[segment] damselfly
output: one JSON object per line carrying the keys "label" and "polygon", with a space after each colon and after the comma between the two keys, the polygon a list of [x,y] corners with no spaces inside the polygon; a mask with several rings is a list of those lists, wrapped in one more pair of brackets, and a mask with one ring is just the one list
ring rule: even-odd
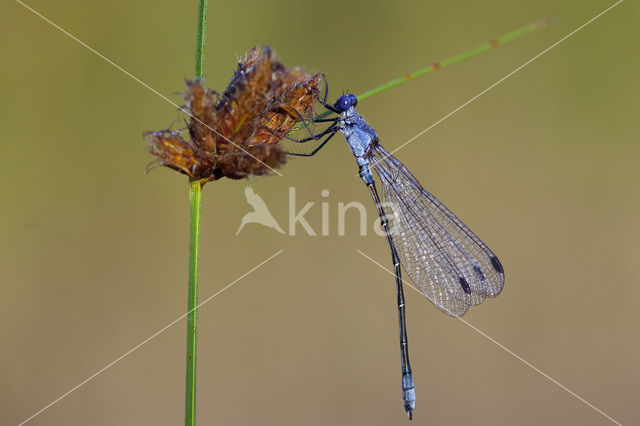
{"label": "damselfly", "polygon": [[[404,165],[381,146],[376,132],[355,109],[359,98],[352,94],[342,96],[332,105],[327,104],[328,89],[325,82],[324,98],[318,101],[327,109],[309,122],[328,123],[328,127],[315,135],[300,112],[293,111],[300,124],[295,129],[306,129],[311,136],[300,139],[283,136],[297,143],[320,141],[316,147],[307,153],[286,152],[290,155],[311,156],[318,152],[338,131],[343,133],[359,166],[359,174],[372,195],[386,235],[394,266],[399,318],[403,397],[405,409],[411,419],[415,403],[415,390],[409,358],[406,326],[405,303],[401,273],[402,266],[416,286],[436,307],[453,317],[462,316],[470,306],[479,304],[487,297],[496,297],[504,286],[504,270],[498,258],[471,230],[434,196],[425,190]],[[361,100],[418,77],[452,65],[547,27],[553,19],[540,19],[452,57],[392,80],[358,96]],[[373,171],[378,175],[382,188],[382,198],[377,191]],[[334,112],[336,117],[328,118]]]}
{"label": "damselfly", "polygon": [[[310,136],[302,139],[288,138],[298,143],[322,140],[317,147],[308,153],[289,152],[290,155],[307,156],[315,155],[337,132],[342,132],[359,166],[359,175],[368,188],[374,201],[384,229],[394,265],[399,318],[403,397],[405,410],[411,419],[415,404],[414,382],[409,358],[405,311],[405,301],[401,273],[401,265],[419,290],[438,308],[452,317],[458,317],[464,314],[470,306],[479,304],[487,297],[496,297],[504,286],[504,270],[498,258],[471,230],[434,196],[425,190],[404,165],[381,146],[376,132],[355,109],[358,99],[352,94],[340,96],[333,105],[327,104],[327,88],[323,100],[318,101],[331,113],[339,114],[333,118],[317,118],[311,121],[330,123],[324,131],[316,134],[307,126]],[[378,193],[374,177],[374,170],[378,177],[382,188],[382,198]]]}

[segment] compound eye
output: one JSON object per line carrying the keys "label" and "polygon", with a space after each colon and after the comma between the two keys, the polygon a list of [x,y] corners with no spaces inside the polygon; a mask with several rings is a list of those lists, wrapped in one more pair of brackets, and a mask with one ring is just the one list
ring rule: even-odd
{"label": "compound eye", "polygon": [[349,109],[352,105],[352,103],[351,98],[347,95],[342,95],[344,96],[340,96],[334,104],[333,107],[340,111],[345,111]]}
{"label": "compound eye", "polygon": [[353,94],[349,94],[348,96],[349,96],[351,102],[351,106],[354,107],[357,105],[358,101],[357,97]]}

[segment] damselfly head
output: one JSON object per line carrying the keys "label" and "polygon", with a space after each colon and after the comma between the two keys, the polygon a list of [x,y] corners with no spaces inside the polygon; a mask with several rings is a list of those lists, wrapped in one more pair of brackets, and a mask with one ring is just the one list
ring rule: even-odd
{"label": "damselfly head", "polygon": [[346,111],[350,108],[356,106],[358,101],[357,97],[353,94],[341,95],[334,104],[333,107],[338,110],[342,112]]}

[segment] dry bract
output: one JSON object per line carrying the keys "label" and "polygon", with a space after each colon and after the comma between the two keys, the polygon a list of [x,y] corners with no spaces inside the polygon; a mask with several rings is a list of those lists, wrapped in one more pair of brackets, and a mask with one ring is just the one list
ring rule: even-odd
{"label": "dry bract", "polygon": [[245,59],[241,61],[226,90],[219,96],[213,90],[204,89],[200,80],[187,81],[188,90],[182,94],[185,101],[184,109],[189,115],[187,129],[147,132],[145,136],[149,142],[149,151],[159,159],[154,164],[164,165],[198,180],[212,181],[224,177],[239,179],[254,175],[262,175],[283,164],[287,157],[278,143],[303,118],[310,119],[319,92],[320,74],[312,75],[298,68],[288,69],[275,60],[273,51],[269,48],[254,48]]}

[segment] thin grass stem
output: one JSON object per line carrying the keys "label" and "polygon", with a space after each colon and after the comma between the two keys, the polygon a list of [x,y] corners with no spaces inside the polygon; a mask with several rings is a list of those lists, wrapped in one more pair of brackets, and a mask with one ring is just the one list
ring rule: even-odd
{"label": "thin grass stem", "polygon": [[201,181],[192,180],[189,184],[190,214],[189,268],[188,283],[187,347],[186,356],[186,381],[185,404],[185,426],[191,426],[195,425],[196,406],[196,376],[198,316],[198,280],[199,258],[199,241],[200,211],[202,191],[202,185]]}
{"label": "thin grass stem", "polygon": [[[378,94],[398,85],[402,84],[417,77],[422,76],[458,63],[482,53],[545,28],[556,20],[552,18],[545,18],[528,24],[468,50],[446,59],[397,78],[391,80],[375,88],[369,90],[357,96],[358,100],[361,101],[365,99]],[[332,113],[328,110],[318,114],[317,118],[324,118]],[[291,131],[293,132],[303,127],[300,123]]]}
{"label": "thin grass stem", "polygon": [[196,50],[195,77],[199,79],[203,76],[204,60],[204,51],[206,35],[206,16],[208,5],[208,0],[199,0],[198,20],[197,25]]}
{"label": "thin grass stem", "polygon": [[[189,180],[190,217],[188,287],[186,370],[185,406],[185,426],[194,426],[196,417],[196,382],[198,313],[197,309],[198,303],[199,240],[200,216],[202,192],[202,182],[197,180]],[[204,58],[204,50],[206,34],[206,16],[208,0],[199,0],[196,43],[195,77],[199,79],[203,76]]]}

